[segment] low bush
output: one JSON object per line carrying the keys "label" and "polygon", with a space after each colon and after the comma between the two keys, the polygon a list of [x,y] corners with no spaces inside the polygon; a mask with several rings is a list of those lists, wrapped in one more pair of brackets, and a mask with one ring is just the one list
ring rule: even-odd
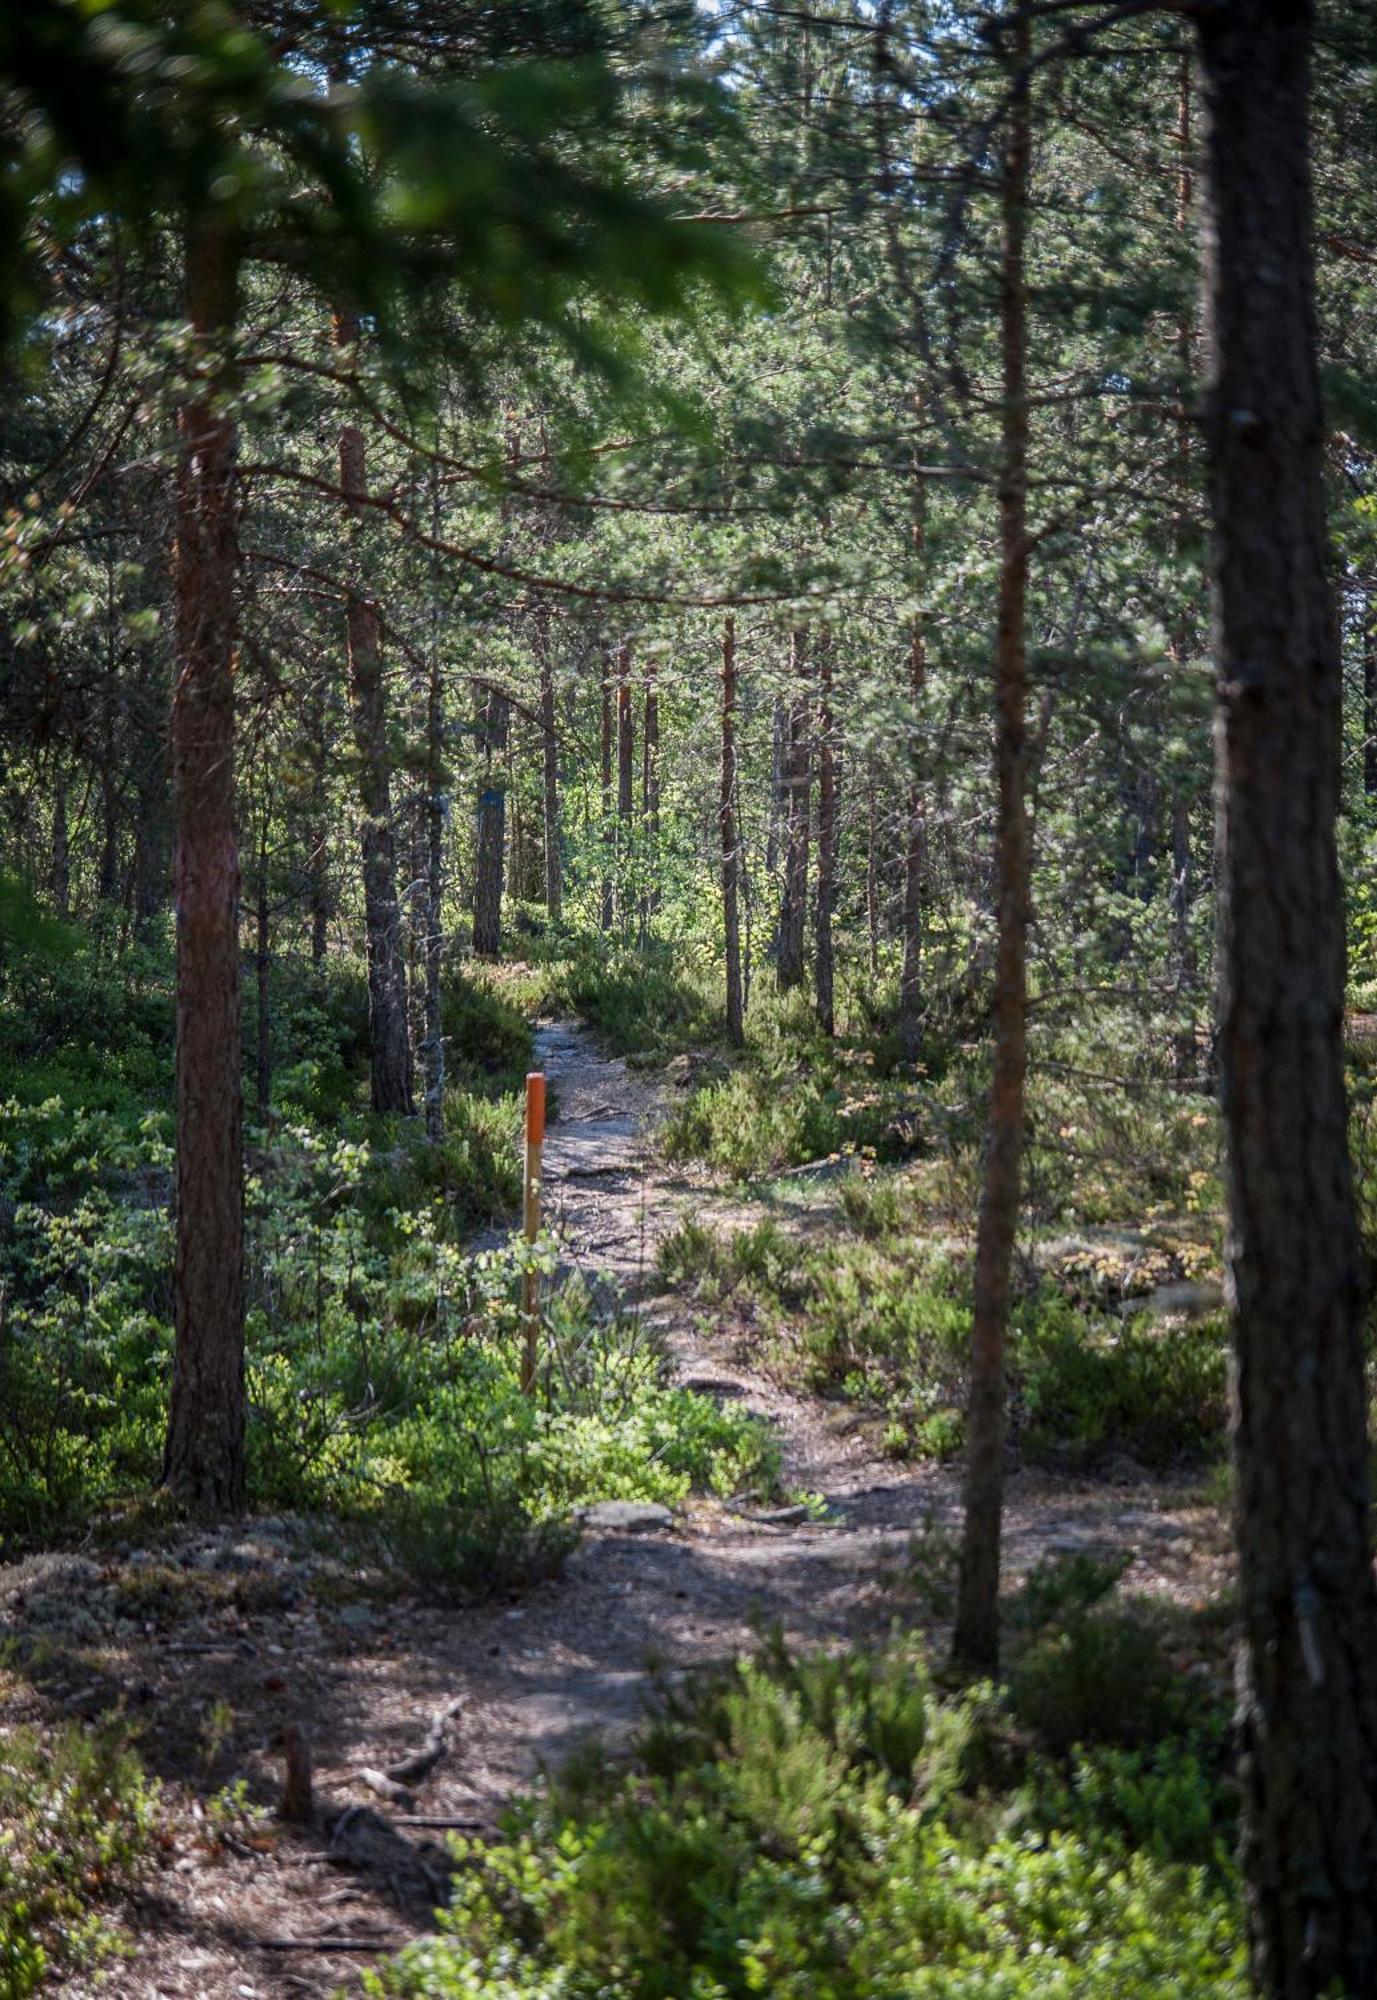
{"label": "low bush", "polygon": [[1219,1318],[1191,1323],[1153,1322],[1137,1317],[1096,1320],[1077,1313],[1052,1290],[1044,1289],[1029,1302],[1018,1337],[1017,1385],[1024,1448],[1035,1458],[1089,1465],[1113,1450],[1125,1453],[1147,1467],[1160,1468],[1216,1450],[1226,1429],[1227,1329]]}
{"label": "low bush", "polygon": [[[777,1464],[767,1431],[741,1411],[670,1385],[661,1351],[634,1320],[608,1320],[578,1283],[547,1287],[538,1396],[520,1393],[519,1278],[531,1253],[521,1243],[474,1255],[456,1227],[456,1181],[477,1133],[501,1173],[515,1175],[514,1100],[471,1098],[473,1131],[434,1149],[390,1131],[381,1157],[361,1138],[322,1139],[308,1124],[287,1128],[254,1156],[246,1250],[250,1493],[262,1505],[333,1512],[388,1538],[397,1557],[434,1581],[502,1589],[548,1571],[571,1545],[570,1519],[583,1503],[612,1496],[679,1503],[690,1490],[774,1485]],[[57,1532],[157,1479],[171,1354],[169,1151],[160,1121],[130,1139],[119,1119],[47,1105],[13,1113],[0,1136],[0,1184],[25,1192],[0,1253],[8,1304],[0,1353],[0,1533],[18,1537]],[[553,1273],[553,1245],[535,1250],[537,1268]]]}
{"label": "low bush", "polygon": [[445,1038],[447,1079],[472,1093],[499,1098],[519,1091],[532,1064],[532,1031],[525,1012],[491,980],[449,971],[442,990],[442,1030]]}
{"label": "low bush", "polygon": [[723,1031],[722,1006],[707,980],[700,983],[686,967],[684,956],[666,946],[650,946],[638,951],[586,939],[574,952],[547,967],[543,1002],[551,1012],[576,1014],[594,1027],[612,1050],[621,1055],[657,1053],[666,1055],[720,1041]]}
{"label": "low bush", "polygon": [[[963,1446],[970,1330],[969,1263],[915,1233],[907,1220],[916,1197],[906,1180],[856,1177],[842,1183],[843,1211],[852,1233],[817,1240],[792,1234],[770,1217],[727,1238],[690,1217],[663,1243],[660,1275],[714,1302],[734,1297],[776,1368],[820,1393],[845,1395],[882,1415],[884,1449],[894,1456],[946,1457]],[[1203,1459],[1219,1448],[1226,1424],[1227,1341],[1222,1321],[1160,1321],[1082,1309],[1045,1277],[1016,1300],[1010,1331],[1009,1372],[1014,1439],[1029,1458],[1089,1468],[1118,1452],[1153,1470]]]}
{"label": "low bush", "polygon": [[113,1896],[131,1884],[150,1855],[156,1835],[157,1792],[118,1733],[111,1729],[90,1731],[70,1726],[46,1733],[23,1727],[6,1729],[0,1767],[0,1992],[6,2000],[21,2000],[50,1986],[58,1974],[96,1965],[118,1951],[120,1940],[105,1907]]}
{"label": "low bush", "polygon": [[[774,1644],[759,1659],[677,1691],[642,1733],[630,1769],[592,1759],[514,1813],[499,1843],[455,1843],[462,1865],[441,1938],[417,1945],[371,1979],[370,1992],[413,2000],[786,2000],[1050,2000],[1096,2000],[1109,1991],[1214,2000],[1246,1992],[1237,1887],[1221,1846],[1209,1843],[1211,1772],[1174,1749],[1157,1763],[1112,1764],[1087,1753],[1064,1769],[1061,1824],[1053,1767],[1032,1763],[1039,1776],[1006,1799],[978,1797],[983,1776],[998,1765],[973,1746],[1008,1726],[992,1689],[939,1704],[909,1641],[874,1652],[795,1660]],[[1168,1802],[1187,1811],[1186,1849],[1209,1862],[1192,1866],[1171,1847]],[[1114,1771],[1127,1781],[1123,1803],[1109,1789]]]}

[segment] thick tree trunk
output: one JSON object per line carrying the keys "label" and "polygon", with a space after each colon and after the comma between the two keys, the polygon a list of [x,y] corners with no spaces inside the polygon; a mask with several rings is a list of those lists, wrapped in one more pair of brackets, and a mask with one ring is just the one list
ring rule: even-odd
{"label": "thick tree trunk", "polygon": [[[376,600],[367,590],[359,561],[350,557],[346,606],[347,649],[362,815],[360,830],[369,992],[371,1091],[374,1111],[412,1115],[413,1076],[401,914],[397,891],[391,807],[386,695],[381,662],[380,623]],[[351,538],[359,532],[367,496],[365,439],[358,425],[344,424],[339,437],[340,484],[346,498],[347,530]],[[335,346],[351,355],[357,346],[360,325],[353,310],[341,307],[335,318]]]}
{"label": "thick tree trunk", "polygon": [[[240,871],[234,773],[234,686],[236,535],[233,493],[236,445],[235,419],[212,393],[201,392],[180,411],[175,498],[175,663],[171,723],[176,825],[176,1251],[174,1285],[175,1347],[163,1479],[179,1500],[201,1509],[234,1510],[245,1498],[242,1130],[239,938]],[[212,353],[232,332],[236,314],[237,251],[213,225],[192,221],[186,241],[187,315],[195,334]],[[209,380],[228,387],[224,370],[212,368]]]}
{"label": "thick tree trunk", "polygon": [[784,803],[785,846],[776,961],[778,988],[782,993],[799,987],[804,980],[808,873],[810,844],[812,759],[809,738],[810,713],[806,685],[806,635],[796,630],[791,636],[790,678],[791,691],[784,736],[781,787]]}
{"label": "thick tree trunk", "polygon": [[473,948],[478,957],[496,960],[501,955],[506,807],[505,766],[510,707],[507,697],[494,689],[489,696],[485,720],[485,775],[478,805],[475,872]]}
{"label": "thick tree trunk", "polygon": [[835,978],[833,924],[836,887],[837,838],[837,764],[833,694],[833,650],[831,634],[824,632],[818,638],[818,780],[817,875],[814,918],[815,940],[814,969],[816,1015],[825,1035],[835,1035]]}
{"label": "thick tree trunk", "polygon": [[[1197,1058],[1194,1012],[1191,999],[1197,976],[1190,929],[1192,887],[1191,822],[1191,794],[1178,790],[1171,807],[1172,881],[1171,885],[1172,967],[1180,1020],[1173,1038],[1174,1072],[1178,1083],[1188,1084],[1195,1074]],[[1187,387],[1192,374],[1196,332],[1194,312],[1184,309],[1178,322],[1176,343],[1181,385],[1176,452],[1180,497],[1175,536],[1183,563],[1189,560],[1191,535],[1191,469],[1193,442]],[[1178,157],[1176,224],[1182,237],[1194,230],[1194,189],[1192,115],[1193,83],[1190,42],[1183,42],[1178,61],[1177,106],[1177,137]],[[1184,618],[1172,645],[1177,660],[1182,662],[1192,654],[1193,630]]]}
{"label": "thick tree trunk", "polygon": [[737,685],[736,640],[735,620],[728,616],[723,627],[721,685],[721,759],[719,801],[719,819],[725,947],[726,1019],[728,1038],[734,1047],[744,1046],[744,1014],[739,907],[740,852],[735,809]]}
{"label": "thick tree trunk", "polygon": [[1026,1066],[1026,939],[1029,909],[1029,834],[1026,804],[1026,600],[1029,560],[1026,514],[1028,430],[1025,244],[1031,137],[1028,17],[1021,13],[1014,22],[1008,134],[1003,168],[1000,315],[1002,370],[1001,460],[998,490],[1000,557],[996,675],[995,753],[997,773],[995,1039],[983,1183],[978,1218],[973,1289],[971,1376],[967,1421],[963,1532],[953,1656],[965,1668],[987,1672],[997,1665],[1006,1403],[1005,1357],[1011,1269],[1019,1208]]}
{"label": "thick tree trunk", "polygon": [[553,653],[549,607],[543,600],[535,611],[535,635],[539,674],[542,757],[543,836],[546,913],[550,925],[556,925],[561,921],[563,880],[559,787],[559,753],[556,712]]}
{"label": "thick tree trunk", "polygon": [[1210,368],[1208,427],[1214,543],[1221,1062],[1228,1163],[1227,1283],[1234,1310],[1234,1422],[1242,1639],[1239,1685],[1244,1803],[1243,1862],[1254,1986],[1274,2000],[1377,1996],[1377,1601],[1372,1568],[1363,1341],[1364,1285],[1351,1182],[1343,1066],[1344,922],[1334,831],[1339,792],[1342,691],[1338,631],[1329,589],[1316,340],[1308,120],[1311,8],[1301,0],[1237,0],[1198,15],[1208,117]]}

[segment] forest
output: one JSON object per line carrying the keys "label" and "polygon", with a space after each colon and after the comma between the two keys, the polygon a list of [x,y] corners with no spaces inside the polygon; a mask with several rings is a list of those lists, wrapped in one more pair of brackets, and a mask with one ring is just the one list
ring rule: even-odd
{"label": "forest", "polygon": [[0,1998],[427,2000],[1377,2000],[1377,1619],[1369,1436],[1377,1357],[1377,0],[10,0],[0,36]]}

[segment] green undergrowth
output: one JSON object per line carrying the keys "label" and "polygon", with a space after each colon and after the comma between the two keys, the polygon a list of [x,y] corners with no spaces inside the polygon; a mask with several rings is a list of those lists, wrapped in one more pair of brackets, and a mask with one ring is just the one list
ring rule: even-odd
{"label": "green undergrowth", "polygon": [[[1130,1607],[1106,1608],[1099,1577],[1042,1575],[1044,1609],[1024,1603],[1010,1682],[942,1697],[932,1685],[919,1641],[899,1634],[876,1647],[794,1657],[775,1639],[737,1666],[667,1685],[626,1760],[591,1751],[510,1815],[498,1842],[456,1842],[460,1870],[440,1938],[417,1945],[370,1981],[370,1993],[422,2000],[885,2000],[1099,2000],[1109,1992],[1199,2000],[1246,1992],[1225,1725]],[[1074,1633],[1075,1665],[1068,1670],[1060,1640]]]}
{"label": "green undergrowth", "polygon": [[[384,1536],[401,1563],[436,1584],[502,1589],[551,1572],[568,1552],[579,1506],[609,1496],[680,1502],[689,1491],[774,1485],[774,1454],[765,1431],[740,1412],[670,1386],[662,1354],[635,1320],[610,1316],[579,1282],[553,1285],[553,1246],[533,1253],[546,1282],[538,1394],[521,1394],[518,1301],[526,1250],[517,1242],[473,1254],[475,1227],[499,1239],[520,1204],[520,1082],[531,1061],[531,1027],[512,995],[482,975],[450,977],[444,999],[449,1059],[445,1140],[429,1145],[418,1120],[380,1119],[367,1112],[359,1010],[367,1001],[347,971],[297,1002],[298,1060],[277,1070],[272,1120],[249,1133],[246,1232],[248,1442],[252,1501],[352,1520]],[[0,1278],[6,1305],[0,1353],[0,1537],[19,1546],[70,1532],[157,1481],[167,1404],[172,1340],[172,1121],[161,1099],[121,1081],[92,1095],[17,1096],[0,1107]],[[61,959],[43,989],[50,999],[69,969]]]}
{"label": "green undergrowth", "polygon": [[543,1005],[550,1013],[577,1015],[595,1029],[613,1052],[620,1055],[666,1055],[717,1043],[722,1037],[721,1001],[717,982],[695,953],[655,944],[638,951],[596,939],[584,939],[563,959],[551,959],[544,968]]}
{"label": "green undergrowth", "polygon": [[[691,1217],[661,1246],[660,1275],[717,1307],[728,1306],[746,1338],[778,1372],[817,1393],[844,1396],[873,1410],[884,1422],[884,1444],[895,1456],[947,1456],[962,1447],[970,1336],[970,1254],[916,1234],[916,1192],[903,1178],[879,1177],[842,1183],[838,1225],[804,1237],[771,1216],[725,1237]],[[1028,1277],[1011,1315],[1009,1368],[1014,1436],[1024,1455],[1043,1462],[1089,1468],[1118,1452],[1154,1470],[1207,1456],[1219,1447],[1225,1426],[1226,1338],[1222,1319],[1158,1320],[1085,1302],[1083,1272],[1076,1266],[1070,1296],[1052,1272]]]}
{"label": "green undergrowth", "polygon": [[157,1833],[157,1793],[121,1734],[109,1727],[93,1731],[70,1725],[46,1733],[26,1726],[6,1727],[0,1754],[0,1993],[4,2000],[22,2000],[49,1987],[63,1974],[97,1967],[119,1954],[123,1940],[111,1909],[112,1901],[133,1883],[152,1855]]}

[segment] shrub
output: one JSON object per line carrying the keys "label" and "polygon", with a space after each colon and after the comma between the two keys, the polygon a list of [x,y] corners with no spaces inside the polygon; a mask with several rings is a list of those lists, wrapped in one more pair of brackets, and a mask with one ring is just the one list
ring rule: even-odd
{"label": "shrub", "polygon": [[717,1042],[722,1037],[722,1012],[717,997],[685,971],[683,956],[667,946],[649,946],[636,952],[597,941],[585,941],[565,962],[551,969],[544,1000],[553,1011],[573,1012],[589,1022],[617,1054],[671,1053]]}
{"label": "shrub", "polygon": [[1145,1465],[1158,1467],[1208,1452],[1223,1437],[1226,1420],[1227,1339],[1223,1323],[1215,1319],[1188,1325],[1151,1323],[1138,1319],[1097,1323],[1076,1313],[1054,1294],[1043,1292],[1032,1299],[1016,1344],[1016,1386],[1021,1399],[1023,1443],[1031,1455],[1088,1463],[1115,1450],[1127,1453]]}
{"label": "shrub", "polygon": [[1212,1848],[1210,1868],[1184,1866],[1168,1852],[1134,1851],[1133,1832],[1160,1827],[1169,1790],[1185,1795],[1194,1779],[1184,1758],[1154,1774],[1139,1767],[1128,1810],[1088,1779],[1066,1800],[1071,1825],[1038,1823],[1056,1799],[1051,1785],[1014,1801],[1022,1823],[962,1800],[964,1745],[991,1731],[999,1700],[989,1689],[939,1705],[910,1641],[873,1652],[794,1660],[775,1642],[756,1660],[674,1691],[641,1736],[630,1769],[592,1758],[514,1814],[500,1843],[455,1843],[462,1866],[440,1939],[416,1946],[370,1980],[370,1992],[426,2000],[739,2000],[767,1992],[775,2000],[1093,2000],[1110,1991],[1203,2000],[1245,1993],[1238,1897],[1227,1859]]}
{"label": "shrub", "polygon": [[442,991],[442,1031],[445,1039],[447,1079],[479,1095],[501,1097],[519,1091],[532,1064],[532,1034],[529,1022],[518,1006],[489,980],[448,972]]}
{"label": "shrub", "polygon": [[25,1728],[7,1729],[0,1766],[0,1991],[7,2000],[22,2000],[48,1986],[59,1969],[93,1964],[118,1949],[118,1939],[100,1905],[132,1882],[153,1847],[158,1794],[119,1735],[110,1728],[93,1732],[70,1726],[48,1734]]}
{"label": "shrub", "polygon": [[1101,1609],[1071,1617],[1062,1629],[1044,1632],[1020,1654],[1011,1676],[1011,1696],[1014,1715],[1052,1751],[1063,1755],[1079,1744],[1142,1745],[1160,1731],[1172,1716],[1177,1695],[1154,1633],[1129,1611]]}

